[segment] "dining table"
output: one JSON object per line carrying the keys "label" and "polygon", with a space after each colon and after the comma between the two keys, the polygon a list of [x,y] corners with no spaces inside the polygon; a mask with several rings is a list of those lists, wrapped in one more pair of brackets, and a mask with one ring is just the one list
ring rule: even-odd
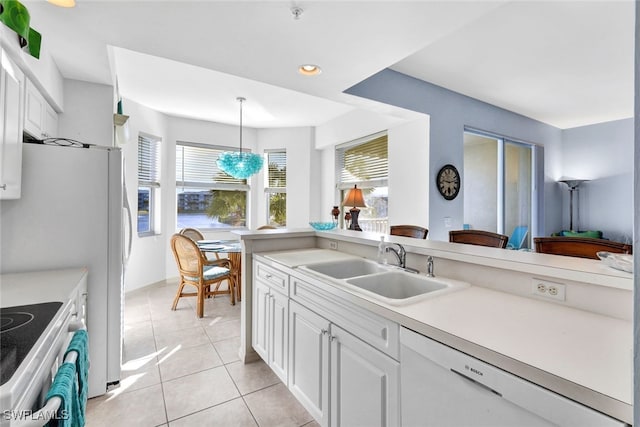
{"label": "dining table", "polygon": [[220,254],[225,254],[229,260],[231,269],[231,275],[234,289],[236,289],[236,300],[241,302],[241,264],[242,254],[241,256],[242,247],[241,242],[237,240],[199,240],[197,243],[199,248],[205,255],[208,253],[215,253],[217,257]]}

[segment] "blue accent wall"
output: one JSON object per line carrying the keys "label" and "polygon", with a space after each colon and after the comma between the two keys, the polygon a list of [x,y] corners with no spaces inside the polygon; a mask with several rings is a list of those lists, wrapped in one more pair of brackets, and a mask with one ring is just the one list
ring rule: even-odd
{"label": "blue accent wall", "polygon": [[451,218],[452,229],[461,229],[463,222],[463,190],[454,201],[447,201],[439,195],[435,182],[435,175],[441,166],[448,163],[455,165],[463,173],[463,128],[467,126],[544,146],[544,189],[538,202],[542,209],[538,219],[540,236],[561,229],[562,221],[562,190],[556,181],[560,177],[562,130],[529,118],[389,69],[385,69],[345,91],[346,93],[430,115],[430,141],[428,165],[432,179],[426,185],[430,185],[429,216],[429,238],[435,240],[448,240],[449,229],[445,227],[444,218]]}

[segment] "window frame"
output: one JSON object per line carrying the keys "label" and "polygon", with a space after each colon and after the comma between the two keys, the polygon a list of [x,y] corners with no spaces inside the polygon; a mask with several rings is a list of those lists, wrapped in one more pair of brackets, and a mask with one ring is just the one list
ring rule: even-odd
{"label": "window frame", "polygon": [[[211,144],[207,144],[178,140],[176,143],[176,159],[175,163],[176,183],[175,195],[176,201],[176,206],[175,210],[176,214],[176,231],[179,227],[178,223],[180,213],[178,212],[179,206],[179,195],[180,189],[195,189],[229,191],[241,191],[245,192],[245,225],[241,226],[226,225],[221,227],[210,227],[199,225],[195,227],[204,231],[226,231],[236,229],[244,229],[248,227],[250,208],[250,193],[251,187],[249,183],[251,178],[243,180],[238,180],[229,176],[228,182],[217,182],[212,179],[211,182],[197,181],[185,181],[185,170],[184,155],[182,155],[182,165],[178,168],[178,150],[182,147],[192,147],[198,149],[210,150],[217,159],[216,152],[238,151],[237,148]],[[217,165],[212,168],[213,171],[218,171]],[[250,152],[250,149],[243,149],[243,152]],[[243,181],[241,183],[232,181]]]}
{"label": "window frame", "polygon": [[[346,192],[355,185],[362,190],[381,188],[387,188],[388,192],[389,174],[388,161],[389,157],[388,142],[388,132],[384,131],[373,134],[345,143],[335,146],[335,153],[336,175],[336,196],[338,199],[338,206],[342,205]],[[345,155],[347,151],[353,148],[377,142],[386,144],[386,163],[384,176],[372,179],[344,179],[345,175],[343,171],[345,168]],[[361,226],[368,220],[373,220],[372,228],[366,230],[384,233],[388,233],[388,217],[364,218],[361,216],[359,220]],[[344,215],[348,210],[349,207],[342,206],[343,212],[340,218],[340,226],[344,228]],[[372,164],[374,175],[380,176],[380,165]],[[387,192],[387,204],[386,208],[388,209],[388,194]],[[383,141],[377,141],[383,139]]]}
{"label": "window frame", "polygon": [[[160,208],[161,174],[162,170],[161,165],[162,157],[161,148],[162,138],[142,132],[138,134],[138,166],[137,170],[138,176],[138,197],[139,199],[140,189],[148,189],[149,193],[148,210],[148,230],[143,231],[139,231],[139,215],[136,216],[137,224],[136,228],[138,237],[143,237],[154,236],[160,234]],[[148,146],[149,153],[145,155],[150,159],[143,158],[143,151],[145,146]],[[137,213],[140,209],[140,204],[138,199]],[[149,169],[143,173],[143,168]]]}
{"label": "window frame", "polygon": [[544,222],[544,149],[543,145],[504,135],[467,126],[464,126],[463,133],[473,135],[495,140],[497,149],[497,186],[496,190],[497,198],[497,209],[496,228],[497,232],[503,234],[510,234],[513,230],[506,229],[505,225],[507,213],[505,204],[506,190],[505,176],[506,170],[505,160],[506,156],[506,147],[510,145],[525,147],[530,150],[530,180],[529,197],[530,209],[529,216],[530,220],[529,229],[526,242],[528,248],[533,247],[533,237],[541,235]]}
{"label": "window frame", "polygon": [[[264,190],[265,196],[265,218],[266,224],[271,225],[271,197],[276,194],[285,194],[285,201],[287,190],[286,184],[287,176],[286,172],[287,168],[287,153],[286,149],[266,149],[264,152],[267,167],[266,168],[267,173],[264,174],[265,178],[265,186]],[[270,186],[271,179],[269,167],[269,158],[270,154],[283,154],[284,158],[284,178],[285,186]],[[285,208],[285,220],[284,224],[278,224],[281,226],[286,227],[286,206]]]}

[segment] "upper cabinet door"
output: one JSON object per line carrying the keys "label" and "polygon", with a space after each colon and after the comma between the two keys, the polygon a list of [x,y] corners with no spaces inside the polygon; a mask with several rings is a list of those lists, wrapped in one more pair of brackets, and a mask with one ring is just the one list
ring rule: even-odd
{"label": "upper cabinet door", "polygon": [[0,182],[0,199],[18,199],[21,195],[22,146],[23,121],[22,116],[24,95],[24,74],[2,49],[0,49],[0,137]]}
{"label": "upper cabinet door", "polygon": [[25,111],[24,128],[25,132],[38,139],[53,137],[57,136],[58,116],[54,109],[51,107],[31,81],[27,79],[25,95]]}

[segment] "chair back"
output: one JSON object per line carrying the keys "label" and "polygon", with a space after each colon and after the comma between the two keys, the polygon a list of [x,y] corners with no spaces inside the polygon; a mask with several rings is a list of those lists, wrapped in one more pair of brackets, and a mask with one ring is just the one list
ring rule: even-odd
{"label": "chair back", "polygon": [[449,232],[449,242],[468,244],[492,247],[501,248],[506,248],[508,240],[508,236],[483,230],[453,230]]}
{"label": "chair back", "polygon": [[199,277],[202,275],[203,267],[203,261],[202,254],[195,241],[185,235],[179,234],[173,234],[171,241],[171,246],[179,271],[182,276]]}
{"label": "chair back", "polygon": [[593,259],[598,259],[597,252],[604,251],[613,253],[632,254],[632,245],[603,239],[583,237],[555,236],[553,237],[538,237],[534,238],[535,252]]}
{"label": "chair back", "polygon": [[390,228],[390,234],[393,235],[402,236],[421,239],[426,239],[428,233],[428,229],[423,227],[412,225],[391,225]]}
{"label": "chair back", "polygon": [[257,230],[261,230],[276,229],[276,227],[269,225],[264,225],[259,227],[258,226]]}
{"label": "chair back", "polygon": [[511,236],[508,241],[507,248],[514,249],[521,249],[528,233],[528,226],[516,226]]}
{"label": "chair back", "polygon": [[186,236],[190,238],[195,241],[204,240],[204,235],[198,230],[194,228],[184,228],[179,231],[179,234]]}

